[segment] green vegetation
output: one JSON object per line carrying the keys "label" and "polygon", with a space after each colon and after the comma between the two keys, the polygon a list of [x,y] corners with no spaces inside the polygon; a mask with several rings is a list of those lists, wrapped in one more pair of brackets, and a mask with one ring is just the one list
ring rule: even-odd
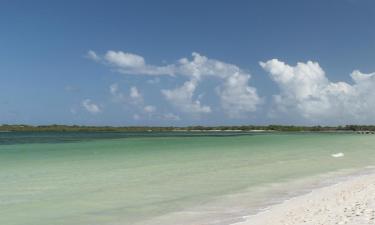
{"label": "green vegetation", "polygon": [[41,131],[77,132],[81,131],[108,132],[136,132],[155,131],[159,132],[168,131],[251,131],[255,130],[276,131],[283,131],[294,132],[311,131],[315,132],[332,131],[375,131],[375,126],[371,125],[366,126],[362,125],[351,125],[332,127],[334,126],[291,126],[279,125],[257,126],[253,125],[231,126],[199,126],[177,127],[159,127],[137,126],[124,127],[102,126],[86,126],[70,125],[72,126],[64,125],[44,125],[40,126],[24,125],[10,125],[4,124],[0,126],[0,131]]}

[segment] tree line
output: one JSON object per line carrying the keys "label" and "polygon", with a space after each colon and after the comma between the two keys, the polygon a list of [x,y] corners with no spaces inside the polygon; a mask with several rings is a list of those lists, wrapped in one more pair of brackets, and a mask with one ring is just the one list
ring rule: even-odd
{"label": "tree line", "polygon": [[96,132],[139,132],[154,131],[158,132],[169,131],[228,131],[254,131],[258,130],[269,131],[282,131],[297,132],[308,131],[312,132],[335,131],[375,131],[375,125],[356,125],[334,126],[303,126],[281,125],[268,125],[264,126],[256,125],[227,126],[188,126],[184,127],[164,126],[123,126],[119,127],[113,126],[91,126],[69,125],[60,125],[56,124],[50,125],[43,125],[37,126],[20,124],[18,125],[12,125],[4,124],[0,126],[0,131],[20,131],[29,132],[33,131],[78,132],[82,131],[89,132],[89,131]]}

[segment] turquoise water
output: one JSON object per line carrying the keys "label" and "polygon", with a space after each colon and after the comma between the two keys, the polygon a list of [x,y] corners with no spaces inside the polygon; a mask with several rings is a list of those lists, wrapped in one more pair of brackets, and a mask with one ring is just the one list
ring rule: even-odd
{"label": "turquoise water", "polygon": [[[371,135],[328,133],[270,133],[250,135],[223,135],[215,133],[207,135],[183,133],[147,134],[108,133],[103,136],[99,133],[60,133],[30,134],[2,133],[0,139],[0,224],[13,225],[49,225],[53,224],[68,225],[185,224],[227,224],[280,197],[297,191],[298,187],[304,187],[312,184],[322,177],[328,178],[359,170],[375,164],[375,136]],[[330,155],[341,152],[345,157],[335,158]]]}

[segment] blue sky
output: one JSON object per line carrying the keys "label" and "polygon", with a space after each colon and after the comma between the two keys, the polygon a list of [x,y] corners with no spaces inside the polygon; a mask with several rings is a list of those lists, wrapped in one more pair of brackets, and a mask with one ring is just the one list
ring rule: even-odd
{"label": "blue sky", "polygon": [[0,1],[0,123],[119,125],[187,125],[195,124],[210,125],[235,124],[326,124],[375,123],[375,2],[370,0],[353,0],[219,1],[139,1]]}

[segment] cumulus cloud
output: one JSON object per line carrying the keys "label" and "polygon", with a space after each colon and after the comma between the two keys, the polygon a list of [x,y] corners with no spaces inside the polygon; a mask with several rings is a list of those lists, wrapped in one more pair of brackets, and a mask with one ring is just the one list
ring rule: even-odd
{"label": "cumulus cloud", "polygon": [[317,62],[309,61],[305,63],[298,63],[293,67],[277,59],[273,59],[266,62],[260,62],[260,65],[269,73],[272,80],[276,82],[280,89],[280,93],[273,96],[276,113],[284,113],[288,115],[296,115],[313,122],[338,123],[357,123],[374,121],[375,111],[375,88],[375,73],[365,74],[355,70],[351,75],[354,84],[343,82],[331,82],[326,76],[324,71]]}
{"label": "cumulus cloud", "polygon": [[120,91],[119,89],[119,85],[117,83],[113,83],[115,84],[110,85],[109,89],[110,93],[112,96],[114,101],[117,102],[127,104],[139,105],[142,106],[144,102],[142,94],[141,94],[136,86],[134,86],[130,87],[128,95]]}
{"label": "cumulus cloud", "polygon": [[157,75],[173,75],[175,70],[174,65],[162,66],[155,66],[146,64],[143,57],[136,54],[130,53],[126,53],[121,51],[115,52],[117,51],[108,51],[104,56],[104,62],[116,68],[119,72],[127,74],[134,74]]}
{"label": "cumulus cloud", "polygon": [[[193,59],[191,60],[184,58],[179,60],[179,73],[192,77],[192,81],[187,82],[179,89],[177,93],[183,94],[183,90],[186,90],[189,98],[185,97],[185,100],[192,99],[192,93],[189,93],[186,86],[190,85],[194,92],[198,82],[205,77],[216,77],[222,80],[221,84],[217,89],[217,93],[219,97],[223,111],[232,118],[244,116],[246,113],[250,113],[256,111],[257,107],[261,102],[261,100],[255,88],[248,85],[251,76],[237,66],[219,61],[220,60],[210,59],[197,53],[192,54]],[[207,107],[200,107],[200,102],[197,100],[193,101],[190,101],[190,107],[181,107],[182,110],[193,109],[206,113],[211,112],[211,108]],[[170,98],[164,90],[163,94],[175,104],[185,102],[180,98]]]}
{"label": "cumulus cloud", "polygon": [[140,120],[143,118],[155,118],[165,120],[176,121],[181,120],[179,116],[172,113],[159,113],[156,106],[152,105],[146,105],[144,101],[143,96],[136,86],[130,87],[128,94],[121,92],[117,83],[110,85],[109,90],[115,102],[123,104],[125,106],[132,106],[128,108],[135,112],[132,116],[133,120]]}
{"label": "cumulus cloud", "polygon": [[237,73],[228,77],[221,88],[219,88],[218,94],[221,99],[221,104],[223,109],[229,116],[233,118],[237,118],[241,117],[246,113],[250,113],[256,111],[257,107],[262,101],[258,95],[255,88],[247,85],[250,76],[245,74]]}
{"label": "cumulus cloud", "polygon": [[89,112],[93,114],[96,114],[101,112],[101,108],[96,104],[91,101],[93,100],[87,99],[86,99],[81,102],[83,103],[81,103],[84,108],[85,109]]}
{"label": "cumulus cloud", "polygon": [[137,87],[133,86],[130,89],[130,94],[129,94],[131,101],[135,104],[143,104],[143,97],[138,90]]}
{"label": "cumulus cloud", "polygon": [[163,95],[167,98],[166,99],[179,109],[184,112],[191,113],[210,113],[212,109],[208,106],[200,104],[202,103],[198,100],[199,99],[193,100],[193,95],[197,85],[197,81],[196,80],[192,80],[184,83],[182,86],[172,90],[162,90]]}
{"label": "cumulus cloud", "polygon": [[112,51],[108,51],[106,55],[105,54],[105,59],[109,62],[120,67],[125,68],[140,68],[145,66],[145,63],[144,58],[138,55],[130,53],[118,52]]}
{"label": "cumulus cloud", "polygon": [[136,54],[117,51],[108,51],[103,58],[99,57],[102,63],[109,65],[119,72],[126,74],[161,75],[167,75],[172,76],[181,75],[187,77],[188,81],[178,88],[170,90],[161,90],[166,99],[183,112],[200,113],[208,113],[212,111],[210,107],[201,103],[199,99],[194,99],[196,88],[203,79],[207,77],[213,77],[221,80],[221,85],[216,89],[221,102],[222,109],[231,117],[239,117],[255,111],[262,102],[257,93],[256,89],[248,84],[251,77],[249,73],[232,64],[227,63],[217,60],[208,58],[197,53],[192,53],[192,59],[182,58],[175,63],[162,66],[149,65],[142,56]]}
{"label": "cumulus cloud", "polygon": [[[131,106],[132,109],[137,111],[136,116],[137,120],[141,119],[143,117],[140,115],[145,115],[146,113],[149,117],[150,116],[157,111],[156,107],[152,105],[145,105],[144,99],[143,96],[136,86],[131,86],[129,90],[128,94],[126,94],[120,91],[119,86],[117,83],[113,83],[115,84],[110,85],[109,90],[115,102],[120,103],[126,106]],[[134,116],[133,119],[135,118]]]}

